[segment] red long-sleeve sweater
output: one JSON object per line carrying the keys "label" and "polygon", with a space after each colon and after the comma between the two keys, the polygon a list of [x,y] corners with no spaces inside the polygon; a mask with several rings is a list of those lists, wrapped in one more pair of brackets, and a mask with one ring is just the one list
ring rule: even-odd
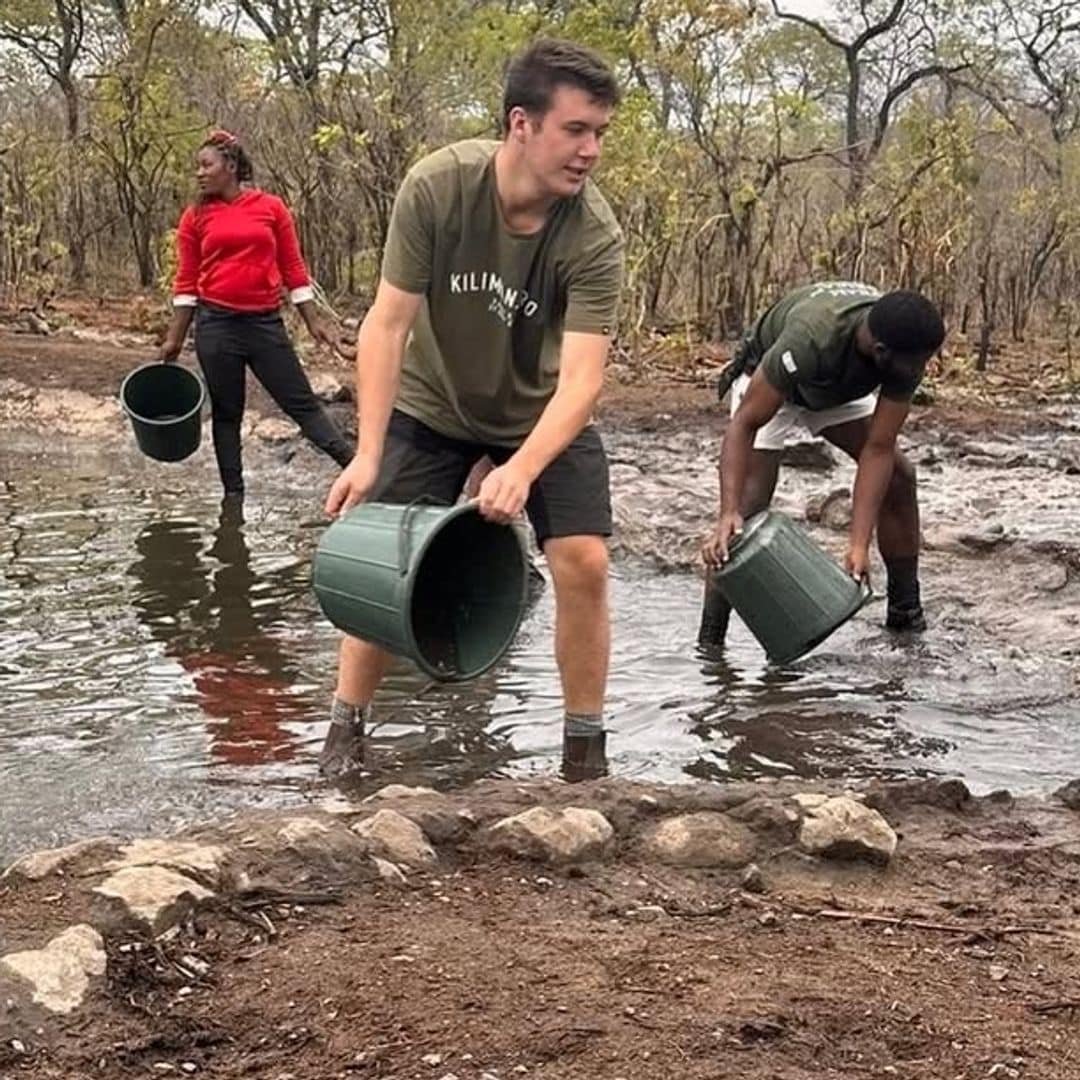
{"label": "red long-sleeve sweater", "polygon": [[310,277],[300,250],[291,214],[280,197],[255,189],[243,189],[231,202],[216,198],[184,210],[178,226],[176,237],[178,267],[173,289],[175,306],[193,306],[200,301],[243,312],[274,310],[280,306],[282,285],[289,289],[292,302],[299,303],[313,298]]}

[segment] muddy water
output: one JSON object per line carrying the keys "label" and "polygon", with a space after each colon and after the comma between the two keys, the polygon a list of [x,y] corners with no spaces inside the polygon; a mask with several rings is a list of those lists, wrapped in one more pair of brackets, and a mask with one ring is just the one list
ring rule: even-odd
{"label": "muddy water", "polygon": [[[287,466],[282,449],[260,450],[244,520],[220,511],[208,454],[171,469],[140,461],[127,444],[47,446],[10,437],[0,452],[0,858],[93,833],[160,830],[236,808],[320,799],[326,792],[314,775],[333,677],[336,634],[318,613],[308,580],[327,468],[304,448]],[[611,443],[619,531],[613,575],[614,645],[609,707],[613,774],[666,780],[768,776],[962,775],[977,789],[1047,790],[1080,772],[1075,571],[1023,543],[1066,544],[1080,514],[1078,478],[1038,455],[1061,455],[1067,444],[971,448],[922,447],[929,533],[972,524],[973,500],[994,500],[975,525],[1000,525],[1011,547],[976,559],[943,541],[927,558],[928,591],[937,614],[931,631],[917,644],[898,644],[880,630],[881,606],[872,606],[808,659],[781,671],[766,665],[755,642],[737,625],[723,661],[704,661],[693,648],[701,586],[684,565],[714,495],[713,448],[707,436],[613,435]],[[553,606],[549,589],[530,614],[512,652],[498,670],[464,687],[435,687],[402,665],[390,677],[377,718],[378,781],[456,785],[481,776],[550,773],[558,768],[561,699],[551,649]],[[779,502],[799,514],[806,494],[847,482],[851,471],[840,465],[827,474],[792,472]],[[1039,525],[1032,513],[1035,489],[1046,506]],[[1027,461],[997,460],[1010,451],[1028,453]]]}

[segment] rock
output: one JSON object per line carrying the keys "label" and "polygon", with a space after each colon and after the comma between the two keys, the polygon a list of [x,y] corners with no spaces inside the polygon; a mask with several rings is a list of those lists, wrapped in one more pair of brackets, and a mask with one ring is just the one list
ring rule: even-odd
{"label": "rock", "polygon": [[988,552],[1006,543],[1011,543],[1012,539],[1006,532],[1004,526],[1000,523],[993,523],[975,532],[965,532],[960,534],[959,539],[960,543],[971,550],[979,552]]}
{"label": "rock", "polygon": [[761,894],[766,892],[767,888],[763,873],[756,863],[751,863],[744,870],[741,881],[741,885],[742,889],[750,893]]}
{"label": "rock", "polygon": [[77,842],[63,847],[35,852],[22,857],[8,867],[0,878],[19,877],[34,881],[40,880],[54,873],[62,871],[66,866],[84,856],[101,852],[106,848],[114,849],[121,843],[113,837],[98,837]]}
{"label": "rock", "polygon": [[815,809],[823,805],[833,797],[827,794],[812,792],[807,792],[803,793],[798,793],[792,796],[792,801],[796,803],[803,811],[807,811]]}
{"label": "rock", "polygon": [[394,810],[380,810],[375,815],[352,826],[352,831],[366,842],[371,853],[395,863],[413,867],[431,866],[437,862],[437,854],[428,842],[421,828],[406,817]]}
{"label": "rock", "polygon": [[703,810],[697,813],[668,818],[657,825],[646,841],[646,849],[652,857],[665,864],[681,866],[739,868],[751,862],[756,846],[756,838],[751,830],[721,813]]}
{"label": "rock", "polygon": [[781,461],[782,465],[800,469],[823,472],[831,471],[835,466],[835,458],[829,447],[824,440],[814,439],[793,444],[785,447],[782,452]]}
{"label": "rock", "polygon": [[333,375],[328,372],[315,372],[308,378],[316,398],[326,403],[345,402],[353,401],[354,397],[352,390],[344,385]]}
{"label": "rock", "polygon": [[897,811],[915,805],[924,805],[954,811],[961,811],[971,801],[971,794],[964,782],[958,779],[939,779],[932,778],[904,780],[872,785],[866,796],[866,805],[880,811],[892,810]]}
{"label": "rock", "polygon": [[832,859],[864,859],[884,863],[892,857],[897,845],[897,836],[883,816],[877,811],[847,796],[838,796],[808,810],[799,833],[799,845],[809,853]]}
{"label": "rock", "polygon": [[117,871],[92,891],[107,898],[118,900],[130,915],[148,924],[156,934],[177,922],[197,901],[212,897],[214,893],[185,875],[162,866],[131,866]]}
{"label": "rock", "polygon": [[43,949],[10,954],[0,959],[0,968],[18,976],[31,985],[33,1001],[52,1012],[68,1014],[81,1004],[89,987],[89,977],[104,975],[106,968],[106,955],[102,938],[94,928],[84,924],[71,927],[50,941]]}
{"label": "rock", "polygon": [[1080,778],[1070,781],[1055,791],[1052,795],[1061,802],[1068,808],[1072,810],[1080,811]]}
{"label": "rock", "polygon": [[394,863],[376,856],[370,856],[380,878],[386,883],[398,887],[407,887],[408,883],[407,879],[401,868]]}
{"label": "rock", "polygon": [[516,856],[542,860],[552,864],[580,862],[604,857],[614,837],[614,830],[607,818],[596,810],[571,807],[558,810],[537,806],[521,813],[501,820],[491,827],[488,835],[493,846]]}
{"label": "rock", "polygon": [[362,800],[363,804],[387,799],[401,799],[425,796],[434,796],[438,793],[433,789],[425,787],[415,787],[399,784],[390,784],[376,791]]}
{"label": "rock", "polygon": [[1009,970],[1006,966],[998,964],[991,964],[989,967],[989,976],[992,981],[999,982],[1003,981],[1007,978]]}
{"label": "rock", "polygon": [[169,867],[182,874],[205,877],[213,882],[218,882],[226,854],[225,849],[221,846],[188,841],[149,838],[136,840],[122,847],[117,858],[105,864],[102,869],[114,871],[132,867]]}
{"label": "rock", "polygon": [[844,530],[850,525],[852,513],[851,496],[848,488],[837,488],[822,496],[813,496],[806,501],[805,514],[808,521],[822,524],[834,530]]}
{"label": "rock", "polygon": [[331,831],[330,826],[313,818],[299,817],[287,822],[278,832],[277,837],[287,846],[302,846],[307,841],[318,841],[326,837]]}
{"label": "rock", "polygon": [[268,417],[259,420],[252,429],[253,435],[263,441],[276,444],[291,440],[297,436],[297,429],[294,424],[276,417]]}

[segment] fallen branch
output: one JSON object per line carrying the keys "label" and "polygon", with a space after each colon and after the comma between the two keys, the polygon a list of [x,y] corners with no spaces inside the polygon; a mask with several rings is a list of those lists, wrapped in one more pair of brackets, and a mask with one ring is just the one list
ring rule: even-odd
{"label": "fallen branch", "polygon": [[891,916],[836,909],[821,909],[806,913],[814,916],[839,920],[865,922],[912,928],[947,933],[961,934],[976,940],[990,940],[1014,934],[1026,933],[1052,935],[1060,933],[1057,929],[1046,927],[1012,925],[1004,927],[975,927],[959,924],[948,924],[900,916]]}
{"label": "fallen branch", "polygon": [[1080,1009],[1080,999],[1073,999],[1054,1002],[1040,1003],[1029,1003],[1029,1009],[1033,1012],[1040,1015],[1048,1015],[1059,1012],[1066,1011],[1072,1011]]}

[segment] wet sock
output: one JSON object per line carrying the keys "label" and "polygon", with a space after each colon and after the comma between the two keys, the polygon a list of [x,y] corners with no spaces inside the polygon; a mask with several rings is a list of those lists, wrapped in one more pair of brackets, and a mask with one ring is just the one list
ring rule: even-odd
{"label": "wet sock", "polygon": [[564,720],[564,734],[573,737],[581,737],[596,736],[603,733],[603,713],[589,714],[566,712]]}
{"label": "wet sock", "polygon": [[918,556],[885,559],[887,577],[887,599],[890,608],[907,609],[915,609],[920,607],[920,588],[918,578]]}
{"label": "wet sock", "polygon": [[371,704],[364,706],[347,703],[335,696],[333,700],[331,711],[331,724],[348,728],[356,734],[363,735],[366,722],[370,714]]}

